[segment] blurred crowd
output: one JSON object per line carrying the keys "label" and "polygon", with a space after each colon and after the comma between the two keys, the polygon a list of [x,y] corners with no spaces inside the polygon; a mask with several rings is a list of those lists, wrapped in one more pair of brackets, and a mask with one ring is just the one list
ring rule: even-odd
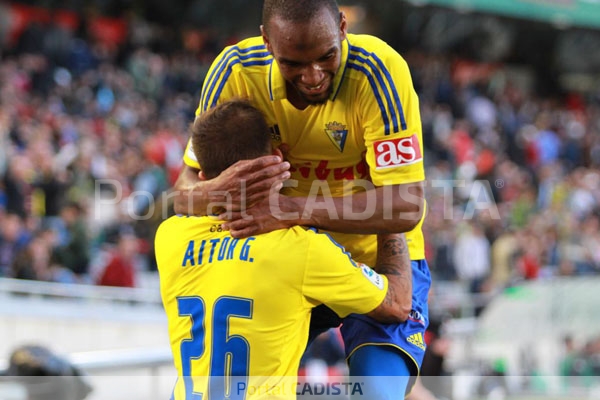
{"label": "blurred crowd", "polygon": [[560,361],[559,367],[560,375],[563,376],[563,384],[565,388],[578,387],[593,387],[597,382],[600,375],[600,337],[596,337],[589,340],[582,344],[578,344],[572,336],[568,335],[563,338],[563,355]]}
{"label": "blurred crowd", "polygon": [[[168,198],[164,195],[176,178],[205,72],[218,51],[232,40],[201,29],[181,29],[175,34],[136,17],[128,18],[126,36],[119,42],[99,38],[83,25],[73,30],[51,22],[29,24],[13,43],[3,40],[0,67],[0,276],[63,282],[78,282],[122,286],[136,286],[135,271],[154,270],[152,241],[155,228],[168,211]],[[493,292],[519,281],[600,273],[600,97],[598,93],[558,93],[552,97],[540,98],[532,87],[515,80],[508,64],[487,66],[445,55],[425,54],[416,50],[405,53],[420,100],[426,153],[428,213],[425,229],[428,260],[435,280],[461,281],[473,293]]]}
{"label": "blurred crowd", "polygon": [[446,58],[408,54],[407,58],[420,96],[424,134],[428,151],[428,217],[425,225],[427,256],[436,279],[461,281],[474,293],[496,291],[520,281],[600,273],[600,93],[558,93],[554,96],[539,97],[532,87],[521,83],[507,66],[483,66]]}
{"label": "blurred crowd", "polygon": [[154,270],[153,239],[156,226],[167,213],[165,192],[173,183],[179,171],[187,134],[187,125],[192,121],[196,102],[194,97],[210,60],[203,61],[194,50],[184,51],[182,46],[172,45],[168,55],[151,49],[167,45],[168,37],[162,36],[160,30],[141,21],[131,21],[129,35],[120,44],[94,37],[87,29],[72,30],[51,22],[29,24],[11,46],[5,40],[0,65],[0,256],[0,276],[62,282],[94,283],[115,286],[136,287],[136,271]]}

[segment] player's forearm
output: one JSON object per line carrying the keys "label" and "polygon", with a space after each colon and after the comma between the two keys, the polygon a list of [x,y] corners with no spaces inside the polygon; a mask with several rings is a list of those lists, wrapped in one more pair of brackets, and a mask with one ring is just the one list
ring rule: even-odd
{"label": "player's forearm", "polygon": [[186,166],[180,174],[174,186],[174,190],[169,195],[173,200],[174,211],[178,214],[189,215],[206,215],[208,206],[210,201],[206,192],[202,187],[205,183],[198,179],[198,172],[191,168]]}
{"label": "player's forearm", "polygon": [[413,229],[422,218],[424,207],[424,195],[422,182],[409,185],[398,185],[374,188],[364,192],[360,192],[347,197],[333,197],[294,198],[290,200],[295,204],[287,209],[294,209],[299,217],[298,224],[317,227],[323,229],[348,233],[369,234],[407,232]]}
{"label": "player's forearm", "polygon": [[412,307],[412,271],[408,248],[404,234],[382,234],[378,236],[378,251],[377,260],[375,268],[377,272],[386,276],[388,280],[388,290],[385,298],[381,305],[368,315],[382,322],[395,322],[404,321],[407,319]]}

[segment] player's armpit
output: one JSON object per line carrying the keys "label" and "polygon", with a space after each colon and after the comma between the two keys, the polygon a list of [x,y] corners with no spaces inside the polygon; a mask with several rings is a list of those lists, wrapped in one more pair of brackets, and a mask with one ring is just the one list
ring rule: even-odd
{"label": "player's armpit", "polygon": [[387,323],[406,322],[412,307],[412,271],[408,248],[404,234],[380,234],[378,237],[378,253],[375,271],[386,276],[388,280],[388,290],[382,303],[374,310],[367,315],[381,322]]}

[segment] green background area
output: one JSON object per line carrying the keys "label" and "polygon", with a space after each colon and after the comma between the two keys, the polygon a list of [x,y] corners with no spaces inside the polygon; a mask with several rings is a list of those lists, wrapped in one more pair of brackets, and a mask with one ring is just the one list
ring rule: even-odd
{"label": "green background area", "polygon": [[409,0],[415,4],[431,4],[444,6],[459,9],[495,13],[503,15],[543,21],[554,23],[561,25],[568,25],[592,28],[600,28],[600,0]]}

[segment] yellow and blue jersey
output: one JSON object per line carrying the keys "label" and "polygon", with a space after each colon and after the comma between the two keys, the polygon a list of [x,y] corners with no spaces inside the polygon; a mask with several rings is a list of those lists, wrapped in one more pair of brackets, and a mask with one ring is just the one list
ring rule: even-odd
{"label": "yellow and blue jersey", "polygon": [[[388,280],[364,265],[354,263],[344,249],[327,235],[297,227],[237,240],[221,229],[221,222],[213,217],[190,217],[174,216],[163,222],[157,231],[155,241],[156,257],[160,278],[160,290],[168,320],[168,328],[175,366],[181,378],[174,391],[174,400],[192,398],[191,393],[210,393],[205,398],[238,398],[223,393],[245,387],[249,400],[271,395],[262,389],[278,387],[279,398],[295,398],[295,379],[301,357],[306,347],[311,309],[322,302],[341,316],[372,311],[382,302],[387,291]],[[232,381],[217,377],[237,377]],[[198,377],[189,380],[182,377]]]}
{"label": "yellow and blue jersey", "polygon": [[[224,49],[213,63],[205,79],[197,115],[232,97],[247,96],[263,112],[270,127],[274,146],[285,143],[291,147],[287,159],[291,164],[292,179],[298,186],[285,188],[285,194],[305,197],[317,189],[326,191],[319,194],[338,196],[362,190],[361,180],[372,182],[376,186],[410,183],[424,180],[422,132],[418,101],[407,64],[401,56],[384,42],[373,36],[348,34],[342,45],[341,64],[333,82],[334,87],[329,101],[299,111],[286,98],[286,86],[277,64],[266,48],[261,37],[250,38]],[[331,235],[348,249],[356,260],[373,266],[376,256],[376,240],[374,235],[341,234],[332,232]],[[412,260],[424,259],[424,246],[421,223],[414,229],[406,234]],[[191,167],[200,168],[189,143],[183,160]],[[328,185],[314,185],[325,181]]]}

